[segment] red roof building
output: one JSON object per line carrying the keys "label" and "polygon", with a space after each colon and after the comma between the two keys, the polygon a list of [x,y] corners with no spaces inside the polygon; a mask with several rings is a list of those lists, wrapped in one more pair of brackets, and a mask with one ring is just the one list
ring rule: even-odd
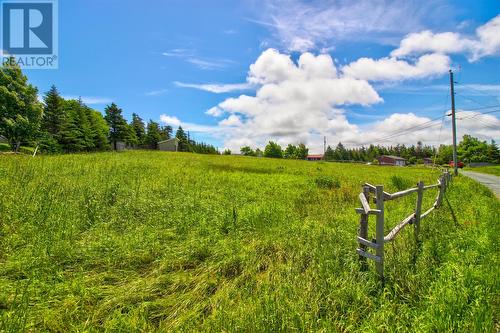
{"label": "red roof building", "polygon": [[308,161],[319,161],[323,159],[323,155],[321,154],[311,154],[313,155],[308,155],[307,158]]}

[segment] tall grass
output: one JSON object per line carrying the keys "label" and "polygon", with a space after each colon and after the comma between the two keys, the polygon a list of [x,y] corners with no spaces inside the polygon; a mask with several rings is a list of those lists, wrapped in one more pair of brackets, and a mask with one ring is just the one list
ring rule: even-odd
{"label": "tall grass", "polygon": [[[405,230],[387,248],[385,285],[381,286],[373,270],[362,272],[355,251],[359,216],[353,210],[359,206],[357,197],[363,183],[382,184],[392,193],[405,184],[416,184],[420,178],[428,185],[436,181],[438,173],[427,169],[401,168],[220,156],[208,156],[155,152],[127,152],[30,158],[22,156],[0,156],[0,331],[224,331],[228,332],[311,331],[339,331],[354,332],[377,331],[436,331],[491,332],[498,326],[499,272],[498,266],[499,203],[486,189],[466,178],[458,177],[447,194],[444,206],[422,222],[422,243],[419,248],[414,242],[412,229]],[[414,197],[387,203],[387,231],[413,210]],[[424,208],[429,207],[436,195],[429,190],[424,201]]]}

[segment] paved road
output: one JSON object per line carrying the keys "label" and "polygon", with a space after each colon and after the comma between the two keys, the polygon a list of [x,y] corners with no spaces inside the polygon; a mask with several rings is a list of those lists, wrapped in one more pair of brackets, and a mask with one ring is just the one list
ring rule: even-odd
{"label": "paved road", "polygon": [[500,177],[498,176],[469,171],[461,171],[462,174],[471,178],[481,183],[491,189],[495,194],[498,199],[500,199]]}

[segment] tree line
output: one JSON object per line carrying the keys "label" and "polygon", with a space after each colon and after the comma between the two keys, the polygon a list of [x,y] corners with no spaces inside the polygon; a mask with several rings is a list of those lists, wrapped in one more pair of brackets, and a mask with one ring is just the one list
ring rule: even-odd
{"label": "tree line", "polygon": [[[0,66],[0,135],[7,139],[12,151],[18,152],[21,145],[38,146],[41,151],[49,153],[66,153],[103,151],[112,149],[117,150],[121,144],[133,149],[157,149],[159,142],[173,137],[173,130],[171,126],[163,126],[152,120],[146,124],[138,114],[134,113],[129,124],[123,115],[123,110],[113,103],[105,107],[104,114],[87,106],[82,100],[64,99],[54,85],[44,96],[42,102],[38,100],[38,89],[30,84],[18,65],[14,61]],[[196,142],[179,126],[174,136],[179,140],[179,151],[212,154],[219,154],[214,146],[203,143]]]}
{"label": "tree line", "polygon": [[297,146],[290,144],[283,150],[281,146],[275,142],[271,141],[265,147],[264,151],[262,151],[258,148],[255,150],[248,146],[241,147],[240,151],[242,155],[247,156],[263,157],[274,158],[299,159],[306,159],[308,154],[309,149],[302,142]]}
{"label": "tree line", "polygon": [[[389,146],[390,147],[370,145],[366,147],[347,149],[340,142],[334,150],[328,145],[325,154],[324,159],[330,161],[350,161],[371,162],[381,155],[391,155],[401,157],[407,160],[408,164],[423,164],[423,158],[431,158],[435,164],[447,164],[453,160],[453,149],[452,145],[441,145],[437,148],[432,146],[423,145],[420,141],[415,145],[407,146],[403,145]],[[457,147],[457,151],[458,159],[466,163],[475,162],[479,162],[500,163],[500,150],[493,139],[490,143],[482,141],[469,135],[464,135]]]}
{"label": "tree line", "polygon": [[[401,157],[407,160],[408,164],[423,164],[423,158],[431,158],[435,164],[447,164],[453,160],[453,149],[451,145],[441,145],[437,148],[432,146],[424,145],[420,141],[415,145],[407,146],[403,144],[392,146],[371,145],[367,147],[353,148],[349,149],[339,142],[335,148],[328,146],[323,157],[325,161],[343,161],[372,162],[382,155],[391,155]],[[475,162],[486,162],[500,164],[500,150],[493,139],[490,143],[482,141],[469,135],[465,135],[457,147],[458,159],[466,163]],[[241,155],[248,156],[300,159],[306,159],[308,154],[308,149],[303,143],[296,146],[290,144],[283,150],[281,146],[271,140],[262,152],[259,148],[253,150],[250,146],[245,146],[240,149]]]}

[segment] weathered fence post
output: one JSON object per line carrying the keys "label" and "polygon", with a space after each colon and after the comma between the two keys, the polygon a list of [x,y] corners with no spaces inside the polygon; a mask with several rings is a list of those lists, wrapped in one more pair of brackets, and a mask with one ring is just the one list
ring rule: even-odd
{"label": "weathered fence post", "polygon": [[[360,219],[359,236],[364,239],[368,239],[368,214],[360,214]],[[368,202],[369,202],[370,192],[370,190],[368,186],[364,185],[363,188],[363,193],[367,201]],[[368,267],[366,260],[366,258],[362,256],[360,256],[361,263],[363,271],[364,269],[365,271]],[[360,244],[360,248],[364,251],[368,250],[367,249],[367,246],[363,244]]]}
{"label": "weathered fence post", "polygon": [[424,192],[424,185],[423,181],[419,181],[417,185],[418,190],[417,193],[417,199],[415,211],[414,224],[414,230],[415,238],[418,242],[419,239],[420,227],[421,214],[421,210]]}
{"label": "weathered fence post", "polygon": [[376,262],[376,268],[379,275],[382,280],[384,277],[384,235],[384,196],[383,185],[376,185],[376,205],[379,212],[377,215],[376,226],[376,245],[377,243],[376,254],[380,260]]}
{"label": "weathered fence post", "polygon": [[438,197],[436,203],[436,208],[440,207],[443,197],[445,189],[446,184],[444,179],[445,179],[444,175],[441,175],[438,181],[439,183],[439,192]]}

